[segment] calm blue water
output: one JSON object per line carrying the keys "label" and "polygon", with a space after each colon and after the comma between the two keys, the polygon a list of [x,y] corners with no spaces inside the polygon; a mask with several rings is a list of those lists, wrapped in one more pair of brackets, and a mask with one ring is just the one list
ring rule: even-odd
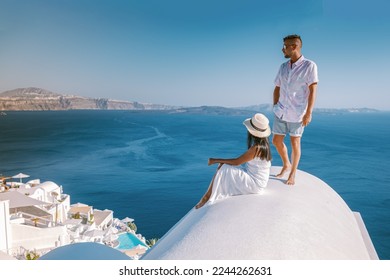
{"label": "calm blue water", "polygon": [[146,247],[147,246],[134,235],[135,234],[129,233],[123,233],[118,235],[119,246],[116,248],[122,250],[131,249],[137,246],[137,245],[141,245]]}
{"label": "calm blue water", "polygon": [[[31,179],[51,180],[63,186],[64,192],[71,195],[72,203],[80,202],[89,204],[98,209],[112,209],[116,218],[133,217],[140,232],[148,239],[161,237],[198,202],[208,185],[215,170],[213,166],[207,166],[207,157],[235,157],[246,149],[246,131],[241,121],[250,116],[213,116],[172,114],[148,112],[114,111],[66,111],[62,112],[8,112],[7,116],[0,116],[0,174],[11,176],[21,172],[31,175]],[[303,152],[299,168],[322,179],[335,189],[353,210],[361,213],[379,255],[380,259],[390,259],[390,179],[389,164],[390,146],[389,113],[335,115],[315,114],[312,124],[306,129],[302,142]],[[278,155],[273,148],[273,165],[282,165]]]}

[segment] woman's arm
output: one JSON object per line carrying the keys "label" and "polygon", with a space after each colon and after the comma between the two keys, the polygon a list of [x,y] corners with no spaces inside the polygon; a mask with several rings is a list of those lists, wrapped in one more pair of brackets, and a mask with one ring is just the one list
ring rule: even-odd
{"label": "woman's arm", "polygon": [[217,163],[223,164],[236,165],[234,166],[240,165],[251,160],[255,157],[256,151],[257,150],[255,146],[253,146],[249,149],[243,154],[237,158],[229,159],[223,159],[213,158],[209,158],[208,165],[211,165]]}

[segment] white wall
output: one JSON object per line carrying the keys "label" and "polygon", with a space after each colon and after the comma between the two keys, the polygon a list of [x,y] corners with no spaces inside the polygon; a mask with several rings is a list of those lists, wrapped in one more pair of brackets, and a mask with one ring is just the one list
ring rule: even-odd
{"label": "white wall", "polygon": [[6,201],[0,201],[0,250],[8,254],[9,254],[9,250],[11,246],[12,240],[12,236],[10,230],[11,227],[9,221],[9,202],[8,200]]}
{"label": "white wall", "polygon": [[[67,234],[66,226],[61,226],[45,228],[41,228],[27,225],[19,224],[13,224],[12,227],[13,238],[12,247],[13,249],[17,249],[21,246],[29,250],[38,249],[52,248],[60,245],[60,244],[60,240],[62,240],[62,243],[69,243],[66,241],[64,242],[64,238]],[[61,244],[62,246],[67,244]]]}

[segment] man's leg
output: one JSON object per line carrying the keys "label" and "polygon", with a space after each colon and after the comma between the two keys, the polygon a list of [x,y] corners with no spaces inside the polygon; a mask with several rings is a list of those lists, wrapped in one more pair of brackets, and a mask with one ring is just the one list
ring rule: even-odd
{"label": "man's leg", "polygon": [[273,143],[282,160],[283,164],[283,165],[282,169],[280,173],[275,176],[278,177],[278,178],[283,176],[285,172],[289,170],[291,168],[291,164],[288,155],[288,150],[284,142],[285,135],[274,134],[273,137],[272,143]]}
{"label": "man's leg", "polygon": [[291,136],[290,139],[291,140],[292,152],[291,157],[292,165],[291,169],[290,174],[287,181],[286,180],[286,184],[290,185],[294,185],[295,183],[295,177],[298,166],[300,160],[301,154],[301,137],[299,136]]}

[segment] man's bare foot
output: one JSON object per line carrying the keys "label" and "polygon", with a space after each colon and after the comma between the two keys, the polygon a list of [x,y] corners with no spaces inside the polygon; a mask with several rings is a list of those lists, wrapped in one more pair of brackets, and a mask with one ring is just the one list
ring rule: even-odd
{"label": "man's bare foot", "polygon": [[276,175],[277,179],[278,178],[284,177],[283,176],[286,172],[290,170],[291,166],[292,165],[285,165],[287,166],[283,166],[279,174]]}
{"label": "man's bare foot", "polygon": [[287,185],[294,185],[295,183],[295,172],[291,172],[286,182]]}

